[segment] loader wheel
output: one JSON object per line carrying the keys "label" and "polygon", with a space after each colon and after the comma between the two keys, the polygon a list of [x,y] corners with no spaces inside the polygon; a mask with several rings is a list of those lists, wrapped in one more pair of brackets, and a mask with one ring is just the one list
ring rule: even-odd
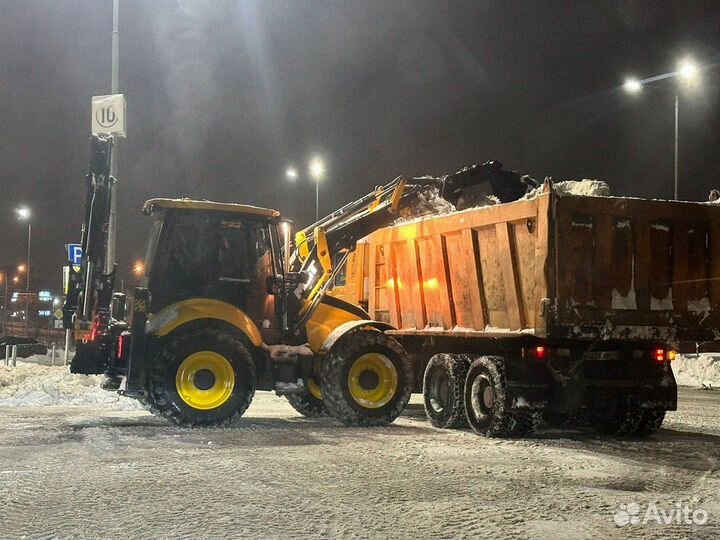
{"label": "loader wheel", "polygon": [[441,428],[459,428],[467,426],[464,396],[465,381],[470,363],[468,358],[460,355],[444,354],[436,354],[430,360],[425,370],[423,381],[423,394],[426,414],[432,425]]}
{"label": "loader wheel", "polygon": [[505,376],[505,364],[502,357],[492,356],[482,356],[473,361],[469,368],[465,384],[465,405],[467,420],[472,430],[481,435],[488,437],[512,437],[529,435],[533,432],[539,423],[542,415],[541,411],[511,410],[507,397],[507,382]]}
{"label": "loader wheel", "polygon": [[632,394],[623,389],[609,389],[601,405],[594,408],[591,412],[591,423],[598,433],[605,435],[627,436],[635,433],[642,423],[644,412]]}
{"label": "loader wheel", "polygon": [[325,406],[320,387],[314,378],[307,380],[307,387],[304,392],[297,394],[290,394],[285,396],[290,405],[298,412],[304,416],[311,418],[329,416]]}
{"label": "loader wheel", "polygon": [[321,369],[322,391],[325,404],[330,414],[348,426],[382,426],[393,422],[404,410],[409,400],[412,389],[413,374],[411,363],[404,350],[395,340],[379,331],[360,331],[351,333],[340,340],[322,362]]}
{"label": "loader wheel", "polygon": [[215,425],[225,423],[243,414],[249,406],[255,392],[255,369],[252,356],[243,342],[231,334],[209,329],[202,329],[181,334],[170,340],[156,358],[149,382],[148,405],[151,410],[180,425]]}

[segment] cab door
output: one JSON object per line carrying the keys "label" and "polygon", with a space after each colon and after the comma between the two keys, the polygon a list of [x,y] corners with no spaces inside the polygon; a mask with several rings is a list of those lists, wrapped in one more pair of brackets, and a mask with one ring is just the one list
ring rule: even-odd
{"label": "cab door", "polygon": [[269,279],[275,275],[275,262],[273,256],[273,245],[269,223],[243,219],[222,219],[217,223],[216,278],[213,288],[213,295],[242,309],[255,323],[260,330],[265,341],[269,343],[276,342],[280,335],[275,298],[268,290]]}

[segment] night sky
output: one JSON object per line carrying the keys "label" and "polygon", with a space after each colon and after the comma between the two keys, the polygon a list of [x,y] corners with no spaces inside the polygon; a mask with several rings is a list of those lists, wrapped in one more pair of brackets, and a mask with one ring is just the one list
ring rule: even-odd
{"label": "night sky", "polygon": [[[119,147],[118,262],[125,277],[142,252],[150,220],[139,214],[143,201],[154,196],[186,196],[274,207],[303,226],[314,218],[314,186],[306,176],[290,184],[283,173],[292,164],[305,174],[308,159],[317,154],[327,161],[327,178],[321,186],[321,212],[327,212],[398,175],[441,174],[481,160],[498,159],[507,167],[538,177],[606,179],[616,195],[671,198],[673,177],[673,84],[632,97],[620,88],[626,76],[645,77],[674,70],[677,62],[688,54],[704,65],[720,61],[720,2],[620,0],[564,1],[258,1],[120,0],[120,88],[128,102],[128,137]],[[58,288],[65,243],[79,240],[84,200],[84,177],[89,162],[90,96],[109,93],[112,0],[0,0],[0,265],[23,261],[27,229],[14,218],[13,208],[25,203],[33,209],[33,256],[37,276]],[[711,187],[720,187],[720,68],[706,70],[698,88],[681,93],[680,157],[681,199],[705,200]]]}

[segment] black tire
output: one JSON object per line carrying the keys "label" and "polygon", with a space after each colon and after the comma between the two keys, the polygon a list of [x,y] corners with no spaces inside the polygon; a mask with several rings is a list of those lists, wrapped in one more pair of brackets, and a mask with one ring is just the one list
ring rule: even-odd
{"label": "black tire", "polygon": [[431,424],[435,427],[453,429],[467,427],[464,396],[465,382],[470,362],[467,356],[440,353],[433,356],[428,363],[425,370],[423,380],[423,395],[426,414]]}
{"label": "black tire", "polygon": [[633,434],[633,436],[642,437],[652,435],[660,429],[665,418],[666,412],[665,410],[646,409],[642,413],[642,417],[638,425]]}
{"label": "black tire", "polygon": [[[411,362],[404,350],[397,341],[379,331],[367,330],[360,330],[343,337],[322,361],[320,374],[324,403],[329,413],[344,424],[350,426],[382,426],[392,423],[404,410],[409,400],[413,386],[413,372]],[[368,362],[369,358],[380,367],[376,370],[369,368],[355,376],[359,369]],[[380,397],[375,398],[371,392],[378,392]]]}
{"label": "black tire", "polygon": [[472,430],[478,434],[488,437],[516,437],[529,435],[533,432],[541,420],[542,412],[534,410],[512,410],[507,395],[504,358],[496,356],[482,356],[473,361],[468,370],[465,385],[465,405],[467,421]]}
{"label": "black tire", "polygon": [[640,426],[643,419],[643,410],[632,394],[623,389],[609,389],[601,407],[594,408],[591,413],[591,423],[598,433],[605,435],[627,436],[635,433]]}
{"label": "black tire", "polygon": [[[241,416],[249,406],[255,393],[255,367],[251,353],[241,339],[233,335],[212,329],[201,329],[179,334],[169,339],[150,367],[149,390],[145,405],[153,413],[161,415],[179,425],[219,425]],[[184,367],[182,363],[197,353],[203,352],[222,357],[230,365],[226,368],[223,360],[218,360],[226,370],[225,385],[210,368],[193,371]],[[193,384],[199,400],[204,398],[202,392],[214,390],[218,392],[218,404],[197,402],[194,407],[188,397],[184,398],[180,389],[186,389]],[[179,389],[177,376],[188,375]],[[189,374],[194,378],[190,382]]]}
{"label": "black tire", "polygon": [[289,394],[285,396],[290,405],[299,413],[306,417],[311,418],[323,417],[330,416],[323,400],[316,397],[307,389],[301,393],[295,394]]}

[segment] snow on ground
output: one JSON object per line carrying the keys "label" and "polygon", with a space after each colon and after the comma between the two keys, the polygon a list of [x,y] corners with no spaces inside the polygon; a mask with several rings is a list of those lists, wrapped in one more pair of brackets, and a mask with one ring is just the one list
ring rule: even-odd
{"label": "snow on ground", "polygon": [[40,356],[33,356],[24,361],[18,360],[16,367],[0,366],[0,407],[46,406],[57,405],[107,404],[114,409],[139,409],[140,405],[134,400],[121,397],[117,393],[105,391],[99,387],[104,377],[71,374],[66,366],[49,366],[50,359]]}
{"label": "snow on ground", "polygon": [[695,387],[716,388],[720,389],[720,354],[711,354],[707,354],[679,356],[671,363],[678,385],[685,386]]}
{"label": "snow on ground", "polygon": [[[303,539],[529,539],[715,539],[720,537],[720,392],[682,389],[679,412],[669,414],[665,428],[651,438],[638,440],[603,437],[583,431],[541,430],[534,438],[514,440],[485,439],[467,430],[438,430],[428,424],[417,395],[404,415],[389,427],[372,429],[346,428],[329,418],[305,419],[295,413],[284,399],[259,391],[246,416],[224,428],[183,429],[143,411],[113,411],[106,405],[0,408],[0,539],[54,540],[126,539],[191,540],[243,538]],[[616,518],[630,505],[638,505],[643,515],[652,504],[662,512],[672,512],[678,503],[711,514],[706,525],[651,524],[616,525]]]}

